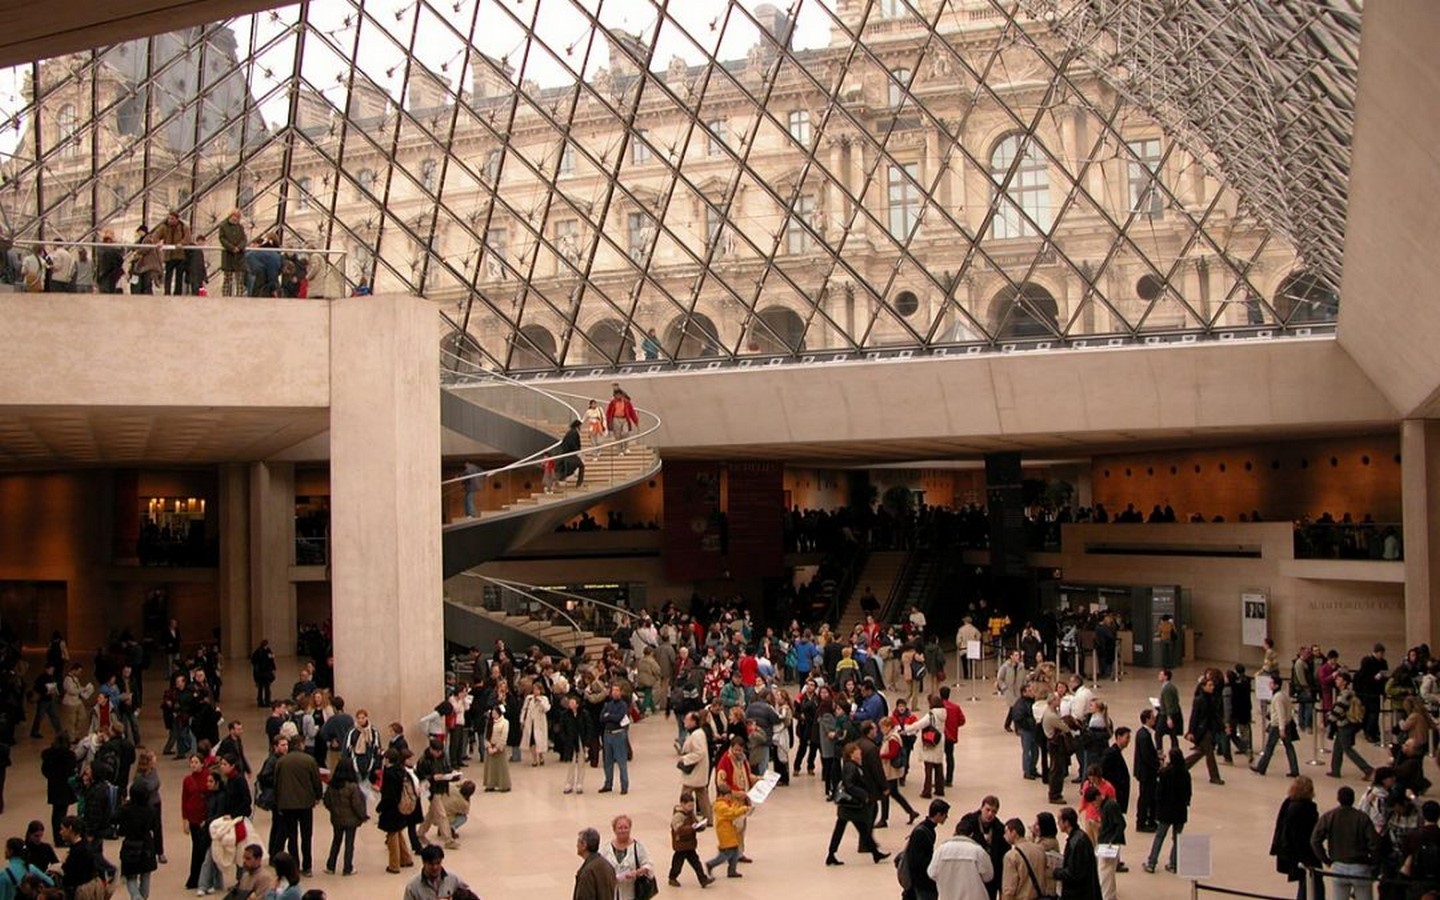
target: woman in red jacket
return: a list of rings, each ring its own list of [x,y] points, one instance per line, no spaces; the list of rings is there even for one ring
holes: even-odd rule
[[[183,779],[181,808],[185,831],[189,834],[192,848],[189,873],[186,883],[186,890],[197,889],[202,864],[209,853],[211,840],[206,824],[210,774],[197,754],[193,754],[188,758],[189,774]]]

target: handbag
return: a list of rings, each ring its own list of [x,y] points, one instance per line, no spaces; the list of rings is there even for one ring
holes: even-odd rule
[[[642,875],[634,879],[634,894],[635,900],[650,900],[659,893],[657,879],[648,875]]]
[[[1285,723],[1283,734],[1284,738],[1287,742],[1296,742],[1300,740],[1298,728],[1295,722],[1292,720]]]

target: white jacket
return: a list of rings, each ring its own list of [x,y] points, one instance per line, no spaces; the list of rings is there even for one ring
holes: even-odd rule
[[[945,761],[944,751],[945,747],[944,735],[946,723],[946,712],[944,707],[931,709],[905,729],[906,734],[916,735],[915,751],[918,762],[943,765]],[[926,745],[920,736],[923,729],[932,724],[941,735],[940,741],[933,745]]]
[[[987,850],[972,838],[957,836],[944,841],[935,848],[927,873],[937,884],[939,900],[990,900],[984,883],[993,877],[993,865]]]

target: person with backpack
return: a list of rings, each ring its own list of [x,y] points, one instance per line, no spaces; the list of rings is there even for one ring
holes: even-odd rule
[[[945,763],[944,746],[944,731],[946,723],[946,711],[939,695],[931,695],[928,700],[929,708],[927,713],[905,728],[906,733],[919,736],[919,750],[918,757],[924,768],[924,785],[919,797],[929,800],[932,796],[943,797],[945,792],[944,767]]]
[[[908,765],[908,755],[903,742],[903,730],[894,718],[887,716],[881,720],[880,725],[883,736],[880,746],[880,756],[888,789],[884,791],[880,799],[881,807],[880,819],[874,827],[881,828],[888,826],[888,818],[892,799],[909,815],[907,825],[913,824],[919,815],[900,792],[900,781]]]
[[[384,832],[388,858],[387,873],[398,874],[403,867],[412,867],[414,863],[404,832],[413,828],[423,820],[424,816],[419,799],[419,784],[405,762],[412,756],[411,750],[393,748],[386,751],[381,783],[381,797],[376,809],[378,827]]]
[[[1344,758],[1348,756],[1361,771],[1364,778],[1368,780],[1373,768],[1354,748],[1356,736],[1362,729],[1365,721],[1365,709],[1363,701],[1352,688],[1352,678],[1349,672],[1341,671],[1335,675],[1336,697],[1327,717],[1334,730],[1334,738],[1329,773],[1330,777],[1340,778]]]
[[[902,889],[902,900],[939,900],[938,886],[927,872],[936,847],[938,827],[948,820],[949,805],[944,799],[936,799],[931,801],[926,817],[914,827],[907,840],[905,847],[895,860],[898,881]]]

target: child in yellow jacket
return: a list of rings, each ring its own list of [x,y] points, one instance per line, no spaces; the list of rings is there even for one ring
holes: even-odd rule
[[[741,831],[745,817],[751,812],[747,794],[732,792],[722,785],[712,806],[713,819],[719,852],[717,856],[706,863],[706,872],[713,877],[713,870],[722,863],[727,863],[727,876],[733,878],[742,877],[738,867],[741,850]]]

